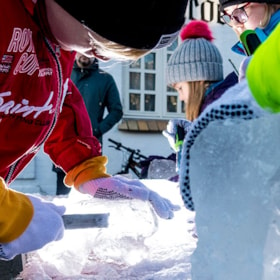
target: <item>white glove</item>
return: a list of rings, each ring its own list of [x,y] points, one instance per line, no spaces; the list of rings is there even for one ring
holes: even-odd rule
[[[174,215],[173,211],[179,210],[181,208],[177,205],[173,205],[168,199],[162,197],[155,192],[150,190],[142,183],[138,180],[134,180],[128,179],[122,176],[113,176],[115,177],[101,178],[91,180],[83,184],[79,188],[80,192],[89,194],[97,198],[114,200],[117,199],[139,199],[143,201],[149,201],[153,207],[158,216],[165,219],[171,219]]]
[[[238,76],[239,82],[245,78],[246,78],[246,71],[249,63],[252,57],[253,56],[249,56],[249,57],[244,58],[240,64],[239,71],[239,78]]]
[[[16,239],[10,242],[6,243],[0,243],[0,259],[7,260],[13,259],[16,255],[25,253],[36,250],[41,248],[48,243],[54,241],[58,240],[62,238],[64,234],[64,226],[63,221],[61,217],[65,211],[65,206],[58,206],[50,202],[44,201],[34,196],[27,195],[32,204],[34,209],[34,213],[32,219],[29,224],[25,231]]]

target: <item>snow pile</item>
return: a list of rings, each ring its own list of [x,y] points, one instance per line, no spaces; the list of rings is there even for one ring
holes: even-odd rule
[[[197,248],[191,258],[192,270],[192,280],[226,280],[246,280],[250,279],[259,280],[280,280],[280,274],[280,143],[280,115],[275,115],[262,118],[238,122],[234,121],[218,122],[211,123],[197,138],[191,150],[190,173],[192,193],[196,210],[196,223],[198,238]]]
[[[81,280],[86,279],[108,280],[119,279],[143,279],[185,280],[190,279],[190,256],[196,246],[197,239],[193,237],[194,219],[194,213],[186,210],[183,205],[177,184],[166,180],[142,180],[148,187],[167,197],[174,203],[181,205],[181,210],[175,213],[175,217],[171,220],[164,220],[157,217],[148,203],[134,200],[128,201],[109,201],[93,199],[89,196],[81,194],[74,190],[70,193],[69,197],[56,197],[52,199],[56,204],[66,204],[68,214],[93,213],[110,213],[108,228],[97,228],[78,230],[66,230],[64,238],[60,241],[49,244],[40,250],[28,254],[27,261],[21,274],[24,280],[45,280],[54,279],[58,280],[75,279]]]

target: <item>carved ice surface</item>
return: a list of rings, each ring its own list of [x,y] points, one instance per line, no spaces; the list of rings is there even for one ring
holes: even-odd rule
[[[175,161],[167,159],[156,159],[152,160],[149,166],[148,173],[148,179],[168,179],[173,177],[177,175],[176,169],[176,165]]]
[[[196,211],[196,226],[198,237],[197,247],[191,258],[192,272],[192,280],[280,280],[280,274],[280,140],[280,115],[272,115],[262,118],[238,122],[230,121],[226,123],[220,122],[213,122],[198,136],[190,152],[190,172],[191,188]]]
[[[21,276],[26,280],[48,280],[52,279],[61,280],[82,280],[86,279],[97,280],[121,280],[126,279],[145,280],[149,279],[166,280],[190,280],[190,262],[189,258],[196,245],[196,239],[192,237],[194,223],[192,223],[194,214],[184,208],[177,184],[166,180],[142,180],[147,186],[173,202],[181,206],[181,211],[175,212],[173,220],[166,220],[158,218],[148,202],[133,200],[110,201],[95,199],[72,190],[68,198],[60,197],[54,197],[53,202],[66,205],[67,214],[96,213],[109,213],[108,228],[101,228],[66,230],[64,238],[59,241],[51,243],[39,250],[28,254],[27,263]]]

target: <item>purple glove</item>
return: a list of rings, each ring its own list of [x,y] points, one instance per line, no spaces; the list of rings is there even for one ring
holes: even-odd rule
[[[239,78],[238,76],[239,82],[245,78],[246,78],[246,71],[249,63],[252,57],[252,56],[248,57],[247,57],[243,59],[240,65],[239,70]]]
[[[143,201],[149,201],[153,207],[158,216],[165,219],[171,219],[174,215],[173,211],[179,210],[180,207],[172,204],[169,200],[162,197],[155,192],[150,190],[142,183],[138,180],[134,180],[128,179],[122,176],[114,176],[114,177],[94,179],[87,182],[81,185],[79,189],[80,192],[89,194],[97,198],[114,200],[117,199],[139,199]]]
[[[30,223],[25,231],[16,239],[8,243],[0,243],[0,259],[7,260],[13,259],[16,255],[29,252],[35,250],[42,248],[43,246],[52,241],[60,240],[63,236],[64,232],[64,226],[63,221],[61,217],[66,210],[64,206],[57,206],[53,203],[44,201],[34,196],[27,195],[31,202],[33,206],[34,210],[34,214]]]

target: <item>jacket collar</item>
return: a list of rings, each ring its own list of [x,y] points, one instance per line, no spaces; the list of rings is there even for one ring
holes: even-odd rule
[[[262,43],[263,41],[267,40],[266,39],[274,29],[276,27],[280,20],[280,10],[279,10],[273,14],[268,25],[263,29],[259,28],[256,28],[255,31],[257,34]],[[244,48],[241,42],[239,41],[230,49],[234,52],[241,55],[246,55]]]

